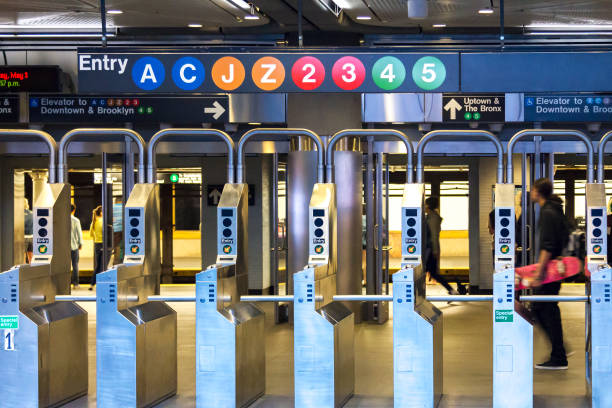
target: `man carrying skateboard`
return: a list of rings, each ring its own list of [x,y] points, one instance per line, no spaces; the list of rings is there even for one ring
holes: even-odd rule
[[[561,287],[561,281],[542,284],[546,276],[548,263],[562,255],[569,238],[569,227],[563,211],[561,198],[553,194],[553,184],[548,178],[541,178],[536,180],[531,189],[531,199],[540,205],[540,215],[538,224],[539,242],[539,256],[537,270],[529,286],[534,289],[534,295],[558,295]],[[560,310],[557,302],[536,302],[533,306],[533,311],[549,339],[552,347],[550,359],[543,363],[535,365],[537,369],[558,370],[566,370],[568,366],[566,352],[564,346],[562,324]]]

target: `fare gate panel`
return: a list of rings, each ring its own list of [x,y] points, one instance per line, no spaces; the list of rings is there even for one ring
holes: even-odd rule
[[[493,279],[493,408],[528,408],[533,406],[533,328],[521,306],[515,299],[514,287],[515,283],[514,265],[515,259],[515,232],[514,185],[508,184],[495,184],[495,249],[495,273]]]
[[[612,390],[610,386],[612,379],[612,269],[606,265],[594,272],[591,277],[590,330],[590,342],[587,349],[588,356],[587,361],[587,383],[593,408],[600,408],[612,406]]]
[[[402,249],[402,266],[411,265],[418,265],[422,263],[422,248],[424,239],[423,228],[424,219],[423,202],[425,191],[425,185],[420,183],[415,183],[411,184],[405,184],[402,200]]]

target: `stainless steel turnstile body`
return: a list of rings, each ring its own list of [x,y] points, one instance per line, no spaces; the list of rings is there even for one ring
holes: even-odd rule
[[[394,407],[436,407],[441,400],[443,388],[443,320],[441,311],[425,299],[425,275],[420,267],[405,267],[393,275],[393,337],[394,359]]]
[[[245,407],[265,393],[265,344],[264,313],[252,303],[237,301],[238,295],[236,284],[236,265],[216,265],[196,275],[196,407],[201,408],[234,408]]]
[[[45,186],[34,206],[34,235],[33,239],[34,253],[31,265],[22,265],[0,274],[0,332],[3,340],[0,344],[0,406],[27,407],[44,407],[57,406],[86,394],[88,387],[88,359],[87,355],[88,325],[87,313],[73,302],[55,302],[55,295],[70,293],[69,244],[70,240],[69,197],[70,187],[64,184],[53,184]]]
[[[294,358],[295,408],[324,408],[341,407],[352,396],[354,389],[354,314],[340,302],[330,302],[318,310],[315,306],[315,281],[327,275],[328,265],[308,267],[294,275]]]
[[[612,407],[612,288],[612,269],[607,265],[596,271],[592,272],[590,285],[591,291],[590,311],[589,316],[591,320],[589,325],[590,329],[590,342],[587,341],[587,365],[586,369],[587,387],[591,400],[593,408]]]
[[[175,394],[177,387],[177,313],[162,301],[148,302],[148,296],[159,294],[160,255],[159,250],[159,195],[157,186],[152,184],[136,184],[125,207],[126,232],[125,243],[126,250],[125,263],[99,274],[97,278],[96,300],[97,320],[96,324],[97,370],[97,404],[103,407],[139,407],[150,406]]]

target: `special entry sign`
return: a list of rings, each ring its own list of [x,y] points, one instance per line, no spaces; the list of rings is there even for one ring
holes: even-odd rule
[[[395,92],[455,92],[459,90],[459,56],[455,53],[424,54],[410,53],[395,53],[391,54],[367,52],[353,53],[307,53],[302,51],[259,53],[194,53],[150,52],[112,53],[96,50],[78,50],[78,88],[80,93],[196,93],[203,92],[207,93],[318,92],[356,92],[360,93]]]

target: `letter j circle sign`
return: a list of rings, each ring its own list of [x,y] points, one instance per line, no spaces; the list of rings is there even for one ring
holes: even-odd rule
[[[146,91],[156,90],[163,82],[165,78],[165,70],[163,64],[156,58],[147,56],[141,58],[136,61],[132,69],[132,78],[135,84],[140,88]]]

